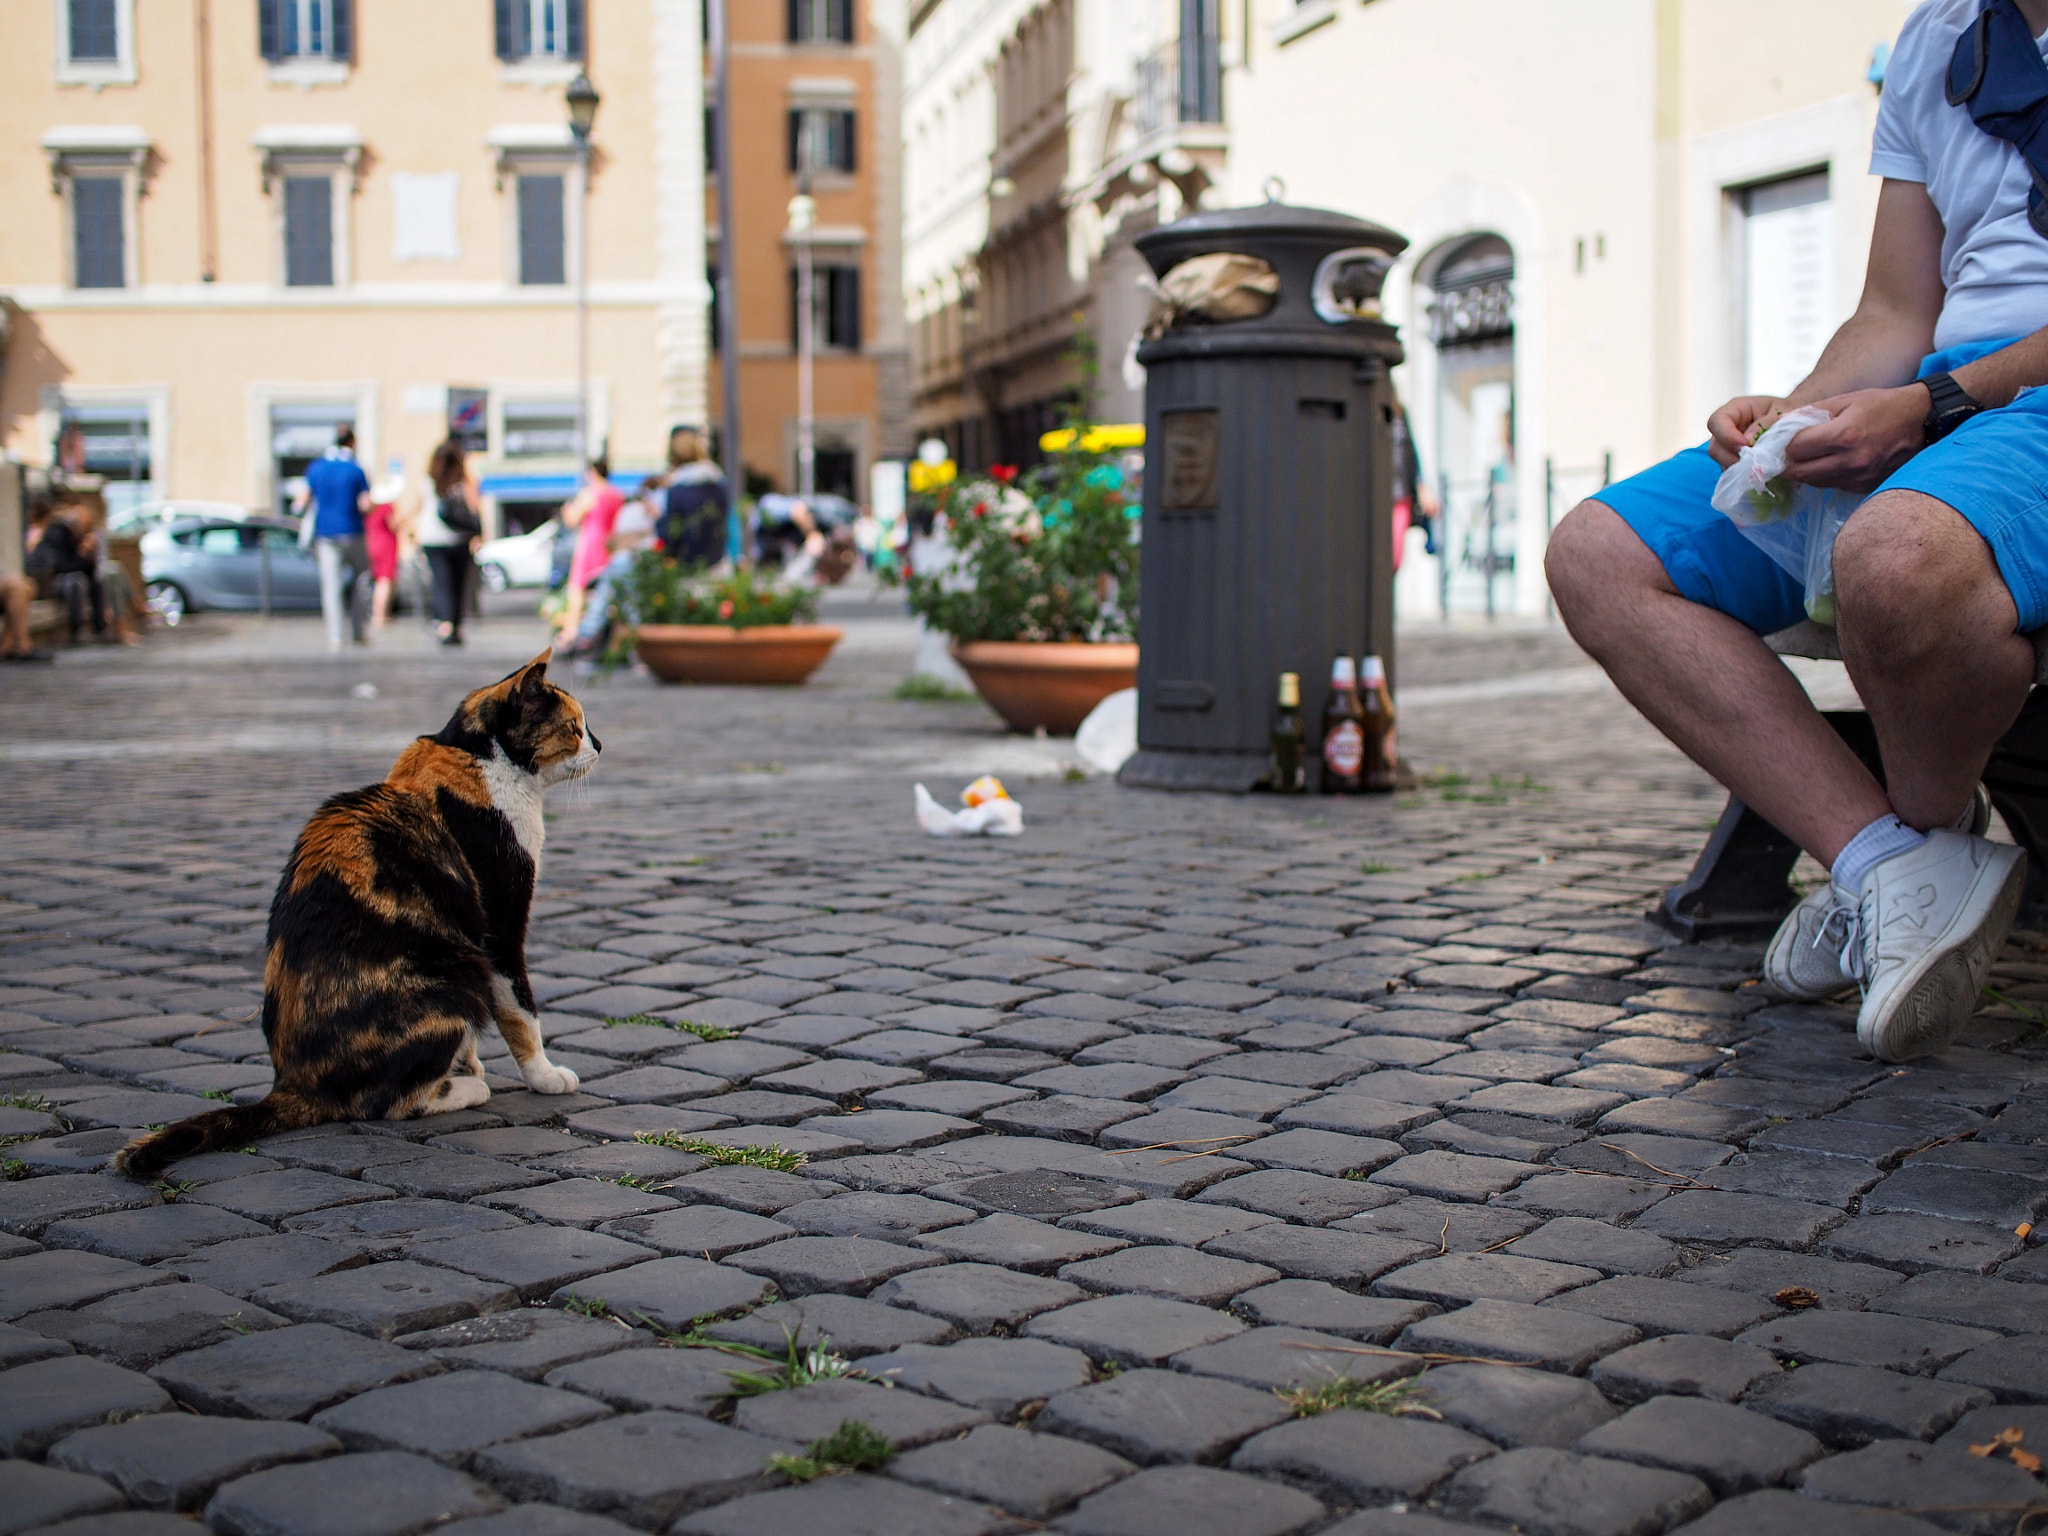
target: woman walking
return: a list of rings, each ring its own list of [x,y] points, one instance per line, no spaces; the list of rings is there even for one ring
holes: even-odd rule
[[[589,462],[583,487],[564,511],[563,522],[578,529],[578,539],[567,584],[565,607],[559,625],[559,640],[566,644],[578,633],[584,616],[588,589],[601,576],[610,558],[609,544],[615,521],[626,498],[610,483],[608,459],[601,457]]]
[[[371,630],[381,630],[387,623],[400,560],[401,537],[407,519],[401,502],[405,489],[402,461],[392,460],[390,472],[371,492],[372,506],[365,519],[365,543],[373,586]]]
[[[432,571],[433,611],[443,646],[461,646],[461,631],[472,567],[472,549],[482,530],[479,489],[466,468],[464,447],[459,439],[451,435],[436,448],[428,466],[432,495],[420,512],[417,535]]]

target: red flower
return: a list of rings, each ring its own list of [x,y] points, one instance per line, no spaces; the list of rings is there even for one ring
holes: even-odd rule
[[[992,478],[1002,485],[1007,485],[1014,480],[1019,472],[1017,467],[1013,465],[996,464],[992,466],[989,472]]]
[[[977,518],[982,518],[986,516],[988,511],[988,507],[986,503],[977,502],[972,509],[973,516]]]
[[[735,608],[734,603],[730,598],[721,602],[718,609],[719,617],[726,619],[732,618]]]

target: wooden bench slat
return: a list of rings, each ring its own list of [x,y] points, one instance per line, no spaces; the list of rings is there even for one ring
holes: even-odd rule
[[[1765,643],[1777,654],[1816,659],[1841,660],[1841,653],[1836,629],[1809,621],[1803,621],[1795,625],[1765,636]],[[2048,629],[2030,635],[2036,654],[2035,685],[2048,684]]]

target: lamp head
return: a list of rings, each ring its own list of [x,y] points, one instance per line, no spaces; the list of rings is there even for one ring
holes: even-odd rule
[[[580,72],[567,88],[565,97],[572,132],[579,141],[589,137],[601,99],[599,94],[585,73]]]

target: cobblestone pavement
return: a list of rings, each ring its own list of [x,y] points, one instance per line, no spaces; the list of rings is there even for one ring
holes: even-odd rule
[[[2029,1453],[2048,1451],[2048,1249],[2019,1234],[2048,1207],[2048,937],[2021,933],[2000,962],[1995,999],[1944,1058],[1891,1070],[1859,1056],[1847,1010],[1783,1005],[1756,983],[1754,950],[1673,945],[1638,916],[1693,855],[1720,797],[1636,720],[1554,631],[1413,635],[1403,652],[1404,741],[1432,786],[1389,802],[1165,797],[1064,775],[1066,745],[1003,737],[978,704],[893,700],[910,641],[888,606],[836,599],[849,640],[804,691],[664,690],[628,675],[579,685],[607,752],[596,776],[555,799],[531,953],[552,1053],[584,1079],[562,1100],[525,1093],[494,1038],[488,1106],[408,1123],[326,1127],[179,1164],[155,1190],[107,1176],[104,1160],[134,1129],[263,1092],[270,1073],[256,1026],[264,911],[288,842],[319,797],[378,777],[398,747],[538,646],[530,623],[488,623],[454,656],[403,630],[375,652],[328,659],[310,625],[202,623],[137,655],[96,653],[0,678],[0,1094],[1,1532],[174,1536],[191,1519],[247,1536],[591,1536],[630,1527],[689,1536],[959,1536],[1047,1527],[1079,1536],[1409,1536],[1502,1526],[1552,1536],[2005,1532],[2045,1493]],[[910,781],[947,795],[987,768],[1010,776],[1030,823],[1021,840],[941,844],[913,832]],[[807,1159],[791,1172],[728,1158],[770,1145]]]

